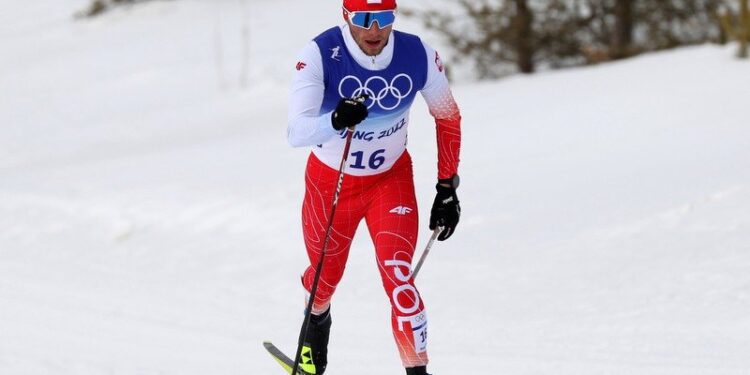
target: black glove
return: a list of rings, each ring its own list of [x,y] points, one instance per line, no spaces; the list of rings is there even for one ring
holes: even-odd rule
[[[339,130],[354,126],[362,122],[368,115],[368,110],[363,100],[360,100],[356,98],[342,98],[339,102],[331,117],[331,122],[334,129]]]
[[[437,227],[443,227],[442,231],[437,238],[438,241],[444,241],[452,235],[459,221],[460,214],[461,210],[457,196],[455,186],[447,187],[439,183],[436,186],[437,193],[432,208],[429,223],[429,229],[433,230]]]

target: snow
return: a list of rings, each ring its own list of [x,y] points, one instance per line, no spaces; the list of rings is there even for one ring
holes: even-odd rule
[[[88,2],[39,0],[8,5],[0,15],[0,347],[0,374],[223,374],[282,373],[260,344],[269,338],[291,354],[302,318],[303,295],[298,278],[306,262],[299,221],[306,150],[289,148],[285,140],[287,89],[297,51],[316,33],[340,21],[337,7],[297,1],[163,1],[121,9],[94,20],[76,21],[71,16]],[[750,95],[750,64],[734,59],[734,47],[700,46],[645,56],[623,62],[481,83],[462,80],[453,86],[464,115],[460,197],[464,214],[454,238],[435,245],[417,280],[430,315],[430,370],[436,374],[506,373],[511,374],[750,374],[750,144],[747,99]],[[329,375],[403,373],[391,336],[387,299],[381,289],[369,238],[360,227],[345,276],[335,298]],[[412,112],[410,142],[423,226],[419,246],[425,245],[436,163],[433,123],[419,99]],[[398,26],[407,31],[422,31],[416,20],[401,19]]]

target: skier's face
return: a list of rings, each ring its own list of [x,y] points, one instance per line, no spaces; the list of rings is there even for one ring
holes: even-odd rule
[[[351,22],[347,20],[349,23],[349,28],[354,39],[362,51],[369,56],[375,56],[381,53],[381,52],[387,43],[391,32],[392,32],[392,24],[386,27],[381,29],[377,22],[373,23],[369,29],[362,28],[351,24]]]

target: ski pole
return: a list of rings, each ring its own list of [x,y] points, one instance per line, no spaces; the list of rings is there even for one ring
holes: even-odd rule
[[[415,279],[424,262],[426,258],[429,253],[432,246],[437,237],[443,229],[443,227],[436,227],[432,234],[430,239],[427,244],[425,249],[422,254],[413,272],[412,277]]]
[[[311,288],[309,300],[306,308],[304,321],[300,332],[294,364],[291,374],[297,374],[303,346],[306,339],[306,335],[309,325],[316,293],[322,271],[328,243],[332,229],[334,216],[342,188],[344,177],[345,164],[348,156],[354,132],[354,127],[349,127],[347,131],[344,150],[339,169],[337,184],[334,195],[321,252],[320,258],[316,266],[315,274]],[[362,96],[355,99],[364,102],[367,98],[366,96]]]

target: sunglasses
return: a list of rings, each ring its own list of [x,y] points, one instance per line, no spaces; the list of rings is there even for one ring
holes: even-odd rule
[[[347,13],[350,22],[355,26],[369,30],[376,21],[381,29],[390,26],[395,22],[396,10],[376,11],[372,12],[360,11],[351,12],[345,9],[344,9]]]

